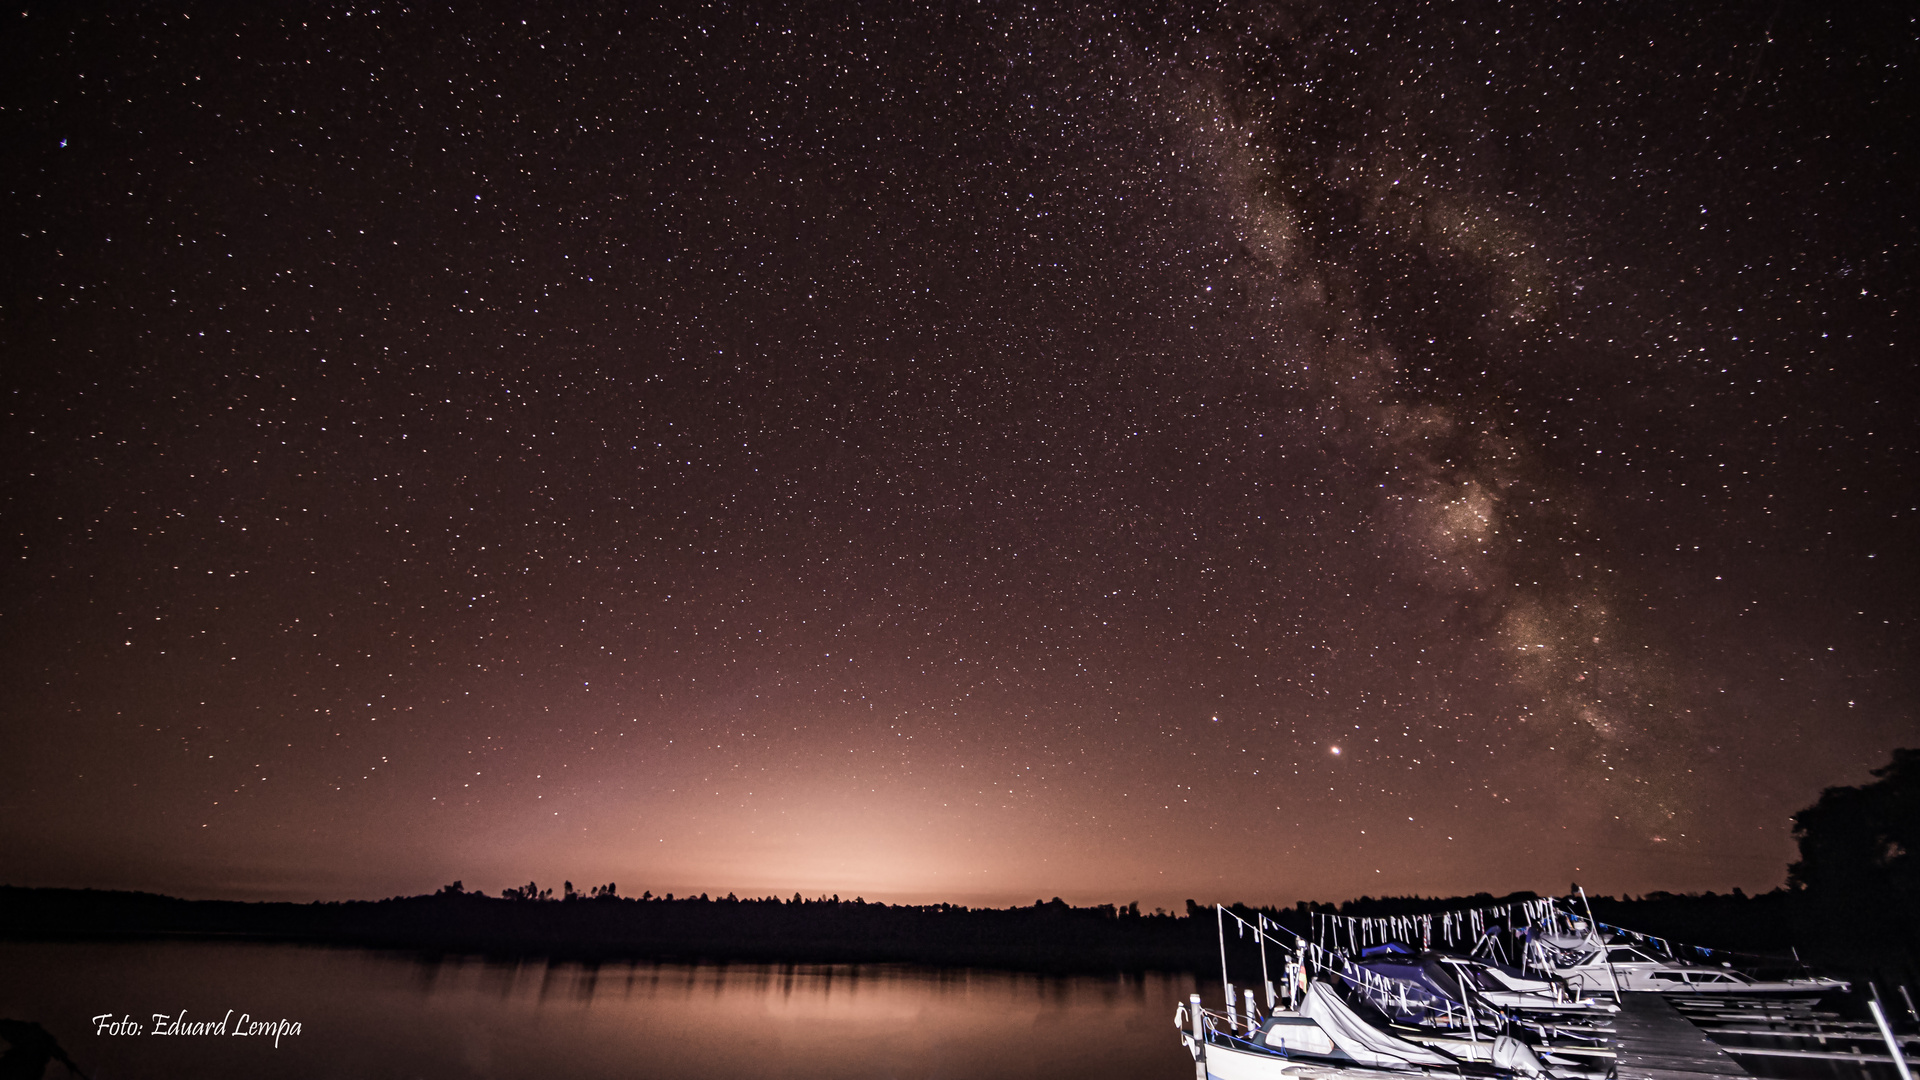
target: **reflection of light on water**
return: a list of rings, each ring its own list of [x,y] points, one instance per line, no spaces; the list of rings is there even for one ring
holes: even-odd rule
[[[772,980],[764,987],[747,987],[733,990],[731,996],[748,999],[740,1003],[743,1007],[757,1008],[768,1018],[792,1022],[881,1023],[921,1020],[932,1003],[906,980],[887,972],[851,977],[843,972],[838,979],[817,969]]]
[[[1057,1032],[1102,1033],[1114,1048],[1141,1042],[1131,1054],[1117,1054],[1102,1075],[1127,1076],[1128,1058],[1138,1054],[1164,1065],[1149,1037],[1161,1027],[1143,1020],[1170,1010],[1192,985],[1180,977],[1054,978],[1008,973],[870,965],[499,964],[476,960],[452,964],[433,992],[439,1007],[466,1014],[485,1007],[488,997],[502,1014],[486,1023],[510,1032],[534,1023],[549,1028],[564,1004],[568,1022],[584,1025],[590,1039],[629,1047],[656,1066],[711,1043],[717,1025],[727,1032],[727,1054],[769,1055],[781,1061],[809,1063],[795,1075],[839,1075],[846,1069],[878,1075],[922,1075],[929,1069],[960,1076],[1064,1075],[1073,1071]],[[748,1062],[716,1065],[704,1049],[692,1060],[731,1076]]]
[[[0,989],[0,1016],[30,1007],[47,1016],[88,1016],[105,996],[132,1013],[166,1010],[215,1015],[231,1006],[304,1023],[295,1072],[246,1041],[111,1040],[71,1027],[54,1032],[77,1058],[99,1075],[194,1075],[212,1080],[269,1075],[437,1076],[709,1079],[716,1076],[1097,1077],[1113,1080],[1179,1075],[1192,1065],[1171,1033],[1172,1010],[1195,986],[1190,976],[1068,977],[878,965],[704,965],[522,961],[287,946],[170,942],[56,944],[0,942],[0,968],[15,977]]]
[[[419,960],[416,983],[424,996],[440,1005],[490,1002],[511,1007],[536,1008],[568,1003],[603,1008],[694,998],[732,1017],[756,1016],[781,1022],[892,1023],[926,1019],[930,1013],[953,1014],[1112,1009],[1118,1002],[1142,1003],[1161,976],[1124,978],[1052,977],[991,971],[927,969],[902,965],[693,965],[640,962],[586,963],[455,958]]]
[[[930,1023],[949,1031],[1002,1024],[1014,1016],[1052,1015],[1112,1013],[1116,1008],[1150,1008],[1181,999],[1189,979],[1158,975],[1107,978],[1042,976],[992,971],[930,969],[901,965],[693,965],[640,962],[600,963],[484,960],[422,960],[421,990],[440,1007],[462,1008],[485,1001],[511,1008],[547,1008],[564,1003],[600,1010],[680,1008],[691,1002],[724,1017],[776,1026],[821,1024],[884,1027],[906,1023]]]
[[[664,963],[548,963],[314,947],[158,942],[59,944],[0,942],[0,969],[14,977],[0,989],[0,1016],[30,1008],[47,1017],[89,1017],[109,998],[130,1013],[173,1011],[215,1016],[229,1007],[302,1021],[298,1059],[241,1041],[110,1040],[69,1025],[53,1033],[93,1073],[238,1079],[256,1076],[488,1076],[713,1080],[714,1076],[1020,1078],[1096,1076],[1106,1080],[1177,1076],[1193,1066],[1171,1033],[1173,1009],[1195,986],[1189,976],[1070,976],[871,965],[672,965]]]

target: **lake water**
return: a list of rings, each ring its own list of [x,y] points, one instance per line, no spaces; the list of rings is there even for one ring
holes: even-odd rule
[[[114,944],[0,942],[0,1017],[38,1021],[97,1080],[144,1077],[257,1078],[567,1077],[572,1078],[1073,1078],[1187,1080],[1194,1071],[1173,1027],[1174,1007],[1197,987],[1191,976],[1063,977],[895,966],[596,964],[423,957],[403,953],[282,945],[164,941]],[[227,1020],[228,1035],[97,1034],[94,1016],[130,1017],[150,1032],[156,1012],[176,1017],[184,1010],[186,1023]],[[298,1035],[234,1037],[242,1013],[255,1021],[298,1021]]]

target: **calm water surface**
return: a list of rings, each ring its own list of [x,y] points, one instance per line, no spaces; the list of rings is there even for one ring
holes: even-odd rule
[[[887,966],[598,964],[487,960],[297,946],[187,942],[99,944],[0,943],[0,1017],[38,1021],[98,1080],[134,1077],[481,1077],[1100,1078],[1104,1080],[1187,1080],[1194,1072],[1173,1028],[1173,1008],[1196,986],[1190,976],[1064,977]],[[299,1035],[271,1037],[97,1035],[93,1016],[129,1016],[150,1030],[154,1014],[184,1011],[188,1022],[240,1018],[299,1021]]]

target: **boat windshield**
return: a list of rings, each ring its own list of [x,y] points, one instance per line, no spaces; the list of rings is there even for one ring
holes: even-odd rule
[[[1694,983],[1747,984],[1753,981],[1740,973],[1726,970],[1720,971],[1704,970],[1689,973]]]
[[[1474,985],[1480,990],[1497,992],[1506,991],[1510,988],[1483,967],[1471,966],[1466,969],[1471,975]]]

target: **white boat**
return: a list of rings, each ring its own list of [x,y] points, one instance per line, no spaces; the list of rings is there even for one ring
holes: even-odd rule
[[[1778,980],[1762,980],[1727,966],[1713,968],[1658,955],[1657,951],[1634,944],[1589,944],[1580,950],[1557,950],[1552,970],[1571,987],[1587,993],[1650,992],[1814,1000],[1830,992],[1845,992],[1850,986],[1844,981],[1820,976]]]
[[[1505,1032],[1522,1033],[1523,1026],[1546,1032],[1540,1025],[1515,1026],[1491,1011],[1477,1023],[1474,1018],[1487,1004],[1464,1001],[1455,1007],[1461,1031],[1396,1025],[1375,1010],[1371,991],[1383,990],[1387,983],[1344,958],[1300,940],[1296,950],[1266,934],[1269,919],[1250,923],[1217,906],[1226,1012],[1208,1013],[1196,993],[1175,1014],[1185,1045],[1196,1061],[1196,1076],[1216,1080],[1265,1080],[1341,1076],[1428,1074],[1506,1080],[1537,1078],[1596,1080],[1613,1075],[1613,1054],[1598,1045],[1533,1047]],[[1256,1014],[1253,990],[1246,988],[1242,1005],[1227,977],[1224,918],[1229,915],[1258,938],[1268,1016]],[[1278,991],[1270,980],[1266,948],[1271,941],[1288,955]],[[1351,1005],[1334,986],[1347,985],[1356,995]],[[1307,977],[1309,953],[1322,978]]]
[[[1619,1011],[1616,1003],[1577,993],[1559,978],[1539,978],[1503,964],[1443,953],[1418,953],[1409,946],[1395,944],[1369,949],[1355,962],[1368,972],[1388,980],[1384,985],[1366,985],[1361,988],[1385,1014],[1431,1022],[1431,1014],[1463,1012],[1469,999],[1507,1014],[1609,1015]]]
[[[1406,1076],[1411,1073],[1459,1076],[1464,1060],[1482,1060],[1509,1077],[1549,1077],[1554,1075],[1523,1042],[1504,1036],[1484,1040],[1484,1056],[1477,1052],[1465,1059],[1381,1030],[1366,1022],[1324,982],[1309,982],[1298,1009],[1278,1009],[1261,1021],[1248,1016],[1241,1031],[1231,1030],[1235,1019],[1204,1012],[1196,994],[1175,1018],[1183,1025],[1182,1041],[1208,1080],[1275,1080],[1282,1077]]]

